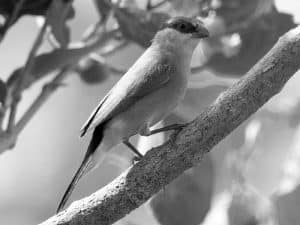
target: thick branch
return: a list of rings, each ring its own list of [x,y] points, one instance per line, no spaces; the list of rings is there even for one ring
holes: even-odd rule
[[[219,96],[217,100],[194,120],[187,125],[183,130],[176,135],[173,135],[170,140],[161,146],[153,149],[146,154],[143,159],[123,173],[110,184],[88,197],[74,203],[66,210],[54,216],[42,224],[45,225],[90,224],[107,225],[115,222],[130,212],[144,203],[152,196],[186,170],[190,168],[201,161],[202,157],[207,153],[219,142],[256,111],[273,96],[279,92],[288,80],[300,67],[300,26],[283,36],[264,58],[257,63],[244,77],[225,92]]]

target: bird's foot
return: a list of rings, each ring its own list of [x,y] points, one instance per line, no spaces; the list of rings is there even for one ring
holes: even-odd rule
[[[183,129],[186,125],[187,124],[173,124],[162,128],[159,128],[151,131],[146,135],[148,136],[152,136],[150,135],[156,134],[161,132],[173,130],[178,132]]]
[[[140,161],[142,158],[143,157],[138,156],[134,156],[132,159],[131,164],[133,165]]]
[[[139,161],[143,156],[128,140],[124,140],[123,143],[136,155],[135,158],[138,158]]]

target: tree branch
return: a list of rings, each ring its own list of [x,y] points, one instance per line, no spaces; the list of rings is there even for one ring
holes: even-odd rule
[[[10,18],[6,18],[4,25],[0,29],[0,43],[3,40],[8,30],[16,21],[23,6],[25,2],[25,0],[21,0],[17,2],[12,13],[9,17]]]
[[[46,19],[37,36],[29,53],[26,63],[22,72],[22,76],[18,82],[16,86],[16,89],[14,89],[13,98],[13,104],[12,102],[9,118],[7,129],[8,132],[11,132],[15,123],[15,119],[17,111],[17,108],[21,98],[22,92],[24,88],[24,84],[26,83],[26,80],[30,74],[34,61],[34,58],[38,50],[42,43],[44,35],[46,31],[47,25],[47,19]]]
[[[91,224],[106,225],[114,223],[136,208],[143,204],[152,196],[186,170],[199,163],[206,153],[207,153],[219,142],[256,111],[273,96],[278,93],[289,79],[300,68],[300,25],[299,27],[285,34],[275,45],[266,56],[262,59],[242,78],[235,84],[225,92],[219,96],[217,100],[194,120],[178,133],[171,136],[170,140],[164,144],[147,152],[143,159],[127,170],[112,182],[92,195],[88,197],[73,203],[69,208],[47,220],[41,225],[68,225]]]

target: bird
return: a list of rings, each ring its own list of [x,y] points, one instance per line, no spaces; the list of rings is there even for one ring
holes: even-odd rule
[[[200,40],[209,36],[209,32],[201,20],[196,17],[187,17],[179,16],[173,17],[164,22],[153,38],[151,44],[105,96],[99,103],[83,126],[80,132],[81,137],[91,131],[92,136],[81,164],[64,194],[62,199],[57,209],[57,213],[63,209],[76,185],[81,178],[90,171],[97,167],[104,159],[106,154],[116,145],[123,143],[139,157],[144,157],[130,142],[129,138],[137,134],[147,136],[163,131],[180,129],[181,125],[177,124],[170,125],[160,129],[152,130],[150,128],[170,114],[184,97],[187,87],[192,55]]]

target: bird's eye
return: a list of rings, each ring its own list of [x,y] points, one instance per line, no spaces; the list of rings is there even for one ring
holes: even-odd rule
[[[173,27],[177,30],[183,33],[189,33],[194,32],[195,28],[192,24],[189,24],[187,23],[182,22],[177,24]]]
[[[165,23],[164,27],[166,27],[174,29],[181,33],[185,33],[184,34],[196,32],[197,28],[197,26],[192,20],[187,18],[176,17],[172,19],[171,19],[166,23]]]
[[[179,27],[181,30],[185,30],[186,29],[186,25],[182,23],[179,25]]]

